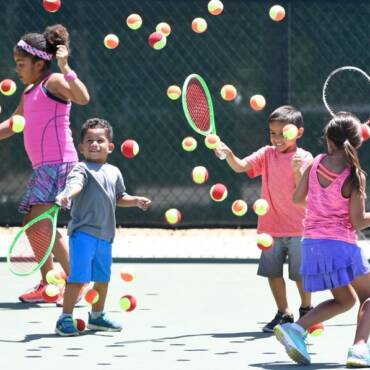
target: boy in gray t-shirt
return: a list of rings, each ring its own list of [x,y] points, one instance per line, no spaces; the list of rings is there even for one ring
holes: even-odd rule
[[[70,257],[70,274],[68,278],[64,296],[63,312],[56,324],[56,333],[63,336],[72,336],[80,334],[74,324],[72,314],[78,295],[84,284],[94,281],[94,288],[99,294],[99,300],[92,305],[92,310],[89,316],[87,327],[92,330],[115,331],[120,331],[123,327],[109,319],[104,312],[104,308],[110,277],[112,258],[112,244],[115,234],[116,223],[115,216],[115,206],[126,207],[136,207],[146,210],[152,202],[146,197],[127,195],[120,169],[105,162],[114,148],[112,127],[107,121],[95,118],[86,121],[82,126],[79,146],[79,150],[86,159],[76,165],[68,176],[65,189],[58,195],[56,200],[64,207],[72,200],[71,220],[68,226]]]

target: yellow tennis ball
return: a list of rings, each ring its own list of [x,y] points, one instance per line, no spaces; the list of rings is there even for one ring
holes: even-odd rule
[[[206,31],[207,29],[207,23],[205,19],[203,18],[195,18],[192,22],[192,30],[197,33],[202,33]]]
[[[176,100],[180,98],[181,96],[181,88],[179,86],[175,85],[172,85],[168,87],[167,92],[167,96],[172,100]]]
[[[23,116],[19,115],[13,115],[9,120],[9,126],[13,132],[18,133],[23,131],[25,126],[25,119]]]
[[[171,34],[171,28],[169,24],[165,22],[161,22],[156,26],[156,30],[157,32],[161,32],[163,34],[167,37]]]
[[[267,213],[269,209],[269,205],[267,201],[266,200],[261,198],[261,199],[256,200],[253,205],[253,209],[255,213],[259,216],[262,216],[266,214]]]
[[[240,200],[236,200],[232,203],[232,207],[231,208],[234,215],[239,216],[244,216],[246,213],[248,209],[247,203],[243,200],[239,199]]]
[[[260,233],[262,234],[257,234],[257,237],[256,242],[259,249],[263,250],[267,250],[272,247],[274,242],[273,238],[269,234],[265,233]]]
[[[216,149],[219,147],[220,143],[220,138],[215,134],[210,134],[205,137],[205,144],[208,149]]]
[[[182,148],[186,151],[190,152],[193,151],[197,148],[197,142],[195,138],[188,136],[190,137],[185,137],[182,142]]]
[[[233,85],[227,84],[222,87],[220,92],[223,99],[227,101],[231,101],[235,99],[237,95],[237,91],[235,87]]]
[[[285,9],[280,5],[275,5],[271,7],[269,11],[269,15],[271,19],[278,22],[283,20],[285,17]]]
[[[181,213],[177,209],[173,208],[168,210],[165,213],[165,219],[167,223],[173,225],[179,223],[181,220]]]
[[[224,8],[223,4],[221,1],[217,0],[210,0],[208,4],[208,10],[210,14],[214,15],[218,15],[222,13]]]
[[[46,280],[48,284],[59,285],[65,285],[66,274],[62,271],[58,271],[53,269],[51,270],[49,270],[46,275]]]
[[[201,184],[205,183],[208,179],[208,173],[207,169],[203,166],[197,166],[193,168],[192,173],[192,177],[193,181],[197,184]]]
[[[93,304],[97,303],[99,299],[99,295],[98,291],[94,289],[90,289],[85,295],[85,299],[89,304]]]
[[[140,15],[133,13],[127,17],[126,22],[127,25],[130,29],[135,30],[139,29],[142,25],[142,19]]]
[[[5,79],[0,82],[0,91],[3,95],[8,96],[10,96],[14,94],[17,88],[17,87],[14,81],[10,79]]]
[[[128,312],[132,311],[136,308],[137,304],[136,298],[131,295],[125,295],[121,297],[120,300],[119,305],[120,303],[120,308],[124,311]]]
[[[118,47],[119,43],[119,39],[117,35],[113,34],[109,34],[105,36],[104,40],[104,44],[106,48],[110,49],[114,49]]]
[[[253,110],[257,111],[261,110],[265,107],[266,103],[265,99],[262,95],[258,94],[254,95],[250,98],[250,105]]]
[[[283,127],[283,137],[287,140],[294,140],[297,138],[298,134],[298,127],[293,124],[288,124]]]
[[[156,49],[154,50],[159,50],[163,49],[166,45],[167,39],[165,35],[163,33],[159,32],[154,32],[149,35],[148,42],[151,48]]]

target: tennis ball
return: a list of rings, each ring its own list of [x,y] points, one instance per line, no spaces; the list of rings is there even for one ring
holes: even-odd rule
[[[129,15],[126,20],[126,23],[129,28],[133,30],[135,30],[139,29],[142,25],[142,19],[140,15],[134,13],[134,14]]]
[[[220,138],[215,134],[210,134],[205,137],[205,144],[208,149],[216,149],[219,147],[220,143]]]
[[[218,15],[222,13],[224,8],[223,4],[221,1],[217,0],[210,0],[208,4],[208,10],[210,14],[214,15]]]
[[[253,95],[250,99],[250,105],[253,110],[257,111],[261,110],[265,107],[266,103],[265,99],[262,95],[256,94],[257,95]]]
[[[192,137],[185,137],[182,141],[182,148],[186,151],[190,152],[195,150],[197,147],[197,140]]]
[[[0,82],[0,91],[3,95],[8,96],[10,96],[14,94],[17,88],[15,83],[13,80],[9,79],[5,79]]]
[[[43,7],[46,11],[50,12],[54,12],[58,11],[61,6],[61,0],[43,0]]]
[[[180,211],[174,208],[170,209],[165,212],[165,219],[167,223],[172,225],[176,224],[180,222],[182,217]]]
[[[244,216],[246,213],[248,209],[247,203],[243,200],[238,199],[240,200],[236,200],[232,203],[232,207],[231,208],[234,215],[239,216]]]
[[[195,18],[192,22],[192,30],[197,33],[202,33],[206,31],[207,29],[207,23],[205,19],[203,18]]]
[[[172,85],[168,87],[167,92],[167,96],[172,100],[176,100],[180,98],[181,96],[181,88],[179,86],[175,85]]]
[[[288,124],[283,127],[283,137],[287,140],[294,140],[297,138],[298,134],[298,127],[293,124]]]
[[[227,84],[222,87],[220,92],[223,99],[227,101],[231,101],[235,99],[237,95],[237,91],[235,87],[233,85]]]
[[[253,207],[254,212],[259,216],[261,216],[265,215],[268,211],[269,210],[269,206],[268,202],[264,199],[260,198],[262,199],[258,199],[254,202]]]
[[[79,318],[72,320],[74,321],[74,325],[79,332],[83,332],[85,330],[86,326],[85,322],[83,322],[85,321]]]
[[[109,34],[105,36],[104,40],[104,44],[106,48],[110,49],[114,49],[118,47],[119,43],[119,39],[117,35],[113,34]]]
[[[134,140],[130,139],[128,139],[124,141],[121,146],[121,152],[124,156],[128,158],[132,158],[136,156],[139,152],[139,147],[138,143]]]
[[[275,5],[270,8],[269,13],[270,18],[275,21],[278,22],[282,21],[285,17],[285,9],[280,5]]]
[[[137,302],[135,298],[131,295],[125,295],[121,297],[120,300],[119,305],[120,303],[120,308],[124,311],[128,312],[132,311],[136,308]]]
[[[262,234],[257,234],[257,238],[256,240],[258,248],[262,250],[267,250],[272,247],[273,243],[274,242],[272,236],[266,233],[260,233]]]
[[[217,202],[220,202],[226,199],[228,192],[226,186],[221,183],[217,183],[210,188],[210,195],[211,199]]]
[[[131,282],[136,279],[136,274],[134,270],[126,268],[124,268],[120,273],[121,279],[126,282]]]
[[[167,40],[165,35],[163,33],[159,32],[154,32],[149,35],[148,42],[151,48],[156,49],[154,50],[159,50],[163,49],[166,45]]]
[[[307,331],[310,335],[315,336],[319,336],[323,333],[324,329],[324,327],[323,323],[317,323],[308,328]]]
[[[85,295],[85,301],[90,304],[94,304],[98,302],[99,298],[99,294],[97,290],[93,289],[89,289]]]
[[[60,292],[59,288],[55,285],[51,284],[47,284],[42,291],[42,296],[45,302],[54,302],[59,298]]]
[[[46,282],[47,280],[48,284],[59,285],[65,285],[66,275],[64,271],[50,270],[49,270],[46,275]]]
[[[197,184],[201,184],[205,183],[208,179],[208,173],[207,169],[203,166],[197,166],[193,168],[192,173],[192,177],[193,181]]]
[[[362,136],[363,141],[367,141],[369,139],[370,135],[370,129],[367,123],[363,123],[365,124],[361,124]]]
[[[22,132],[25,126],[25,120],[23,116],[19,115],[15,115],[9,118],[9,126],[13,132],[18,133]]]
[[[171,28],[169,24],[165,22],[161,22],[156,26],[156,30],[157,32],[161,32],[163,34],[167,37],[169,36],[171,32]]]

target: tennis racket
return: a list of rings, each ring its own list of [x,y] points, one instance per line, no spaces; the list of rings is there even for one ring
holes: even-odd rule
[[[322,97],[325,106],[329,113],[333,116],[340,111],[347,111],[357,114],[364,113],[368,116],[368,108],[370,88],[370,76],[365,72],[359,68],[352,66],[343,66],[332,71],[326,79],[323,86]]]
[[[57,219],[60,207],[57,203],[54,206],[37,217],[31,220],[21,228],[14,238],[9,247],[7,257],[7,263],[11,272],[19,276],[27,276],[40,269],[50,255],[54,245],[56,235]]]
[[[204,79],[197,74],[190,74],[185,80],[182,89],[182,106],[187,121],[191,128],[198,133],[204,136],[211,134],[217,134],[216,129],[214,114],[213,104],[210,92]],[[216,152],[216,155],[221,159],[225,159],[226,155],[222,152]]]

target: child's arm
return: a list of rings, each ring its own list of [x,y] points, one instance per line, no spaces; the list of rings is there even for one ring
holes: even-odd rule
[[[0,140],[6,139],[10,137],[16,133],[10,128],[10,124],[9,119],[6,120],[0,123]],[[13,113],[12,115],[23,115],[23,97],[22,97],[20,102],[16,109]]]
[[[122,207],[137,207],[143,210],[147,210],[151,204],[151,200],[145,197],[137,196],[133,196],[128,194],[124,194],[117,202],[117,206]]]
[[[63,191],[56,196],[56,202],[62,206],[63,207],[67,207],[71,199],[79,194],[83,188],[84,187],[80,184],[67,184],[67,185]]]
[[[352,225],[355,229],[360,230],[370,227],[370,212],[366,212],[365,205],[365,200],[363,195],[359,192],[355,190],[352,190],[350,200],[350,217]],[[361,174],[364,185],[365,190],[366,188],[366,182],[365,175]]]
[[[238,173],[250,171],[251,167],[245,158],[241,159],[235,156],[231,149],[225,144],[221,141],[220,144],[219,148],[217,148],[217,152],[221,152],[225,154],[226,156],[226,160],[228,164],[234,171]]]
[[[292,197],[293,202],[303,207],[306,207],[306,199],[308,191],[308,185],[309,175],[312,165],[308,166],[310,167],[307,167],[299,181],[293,194],[293,199]]]

